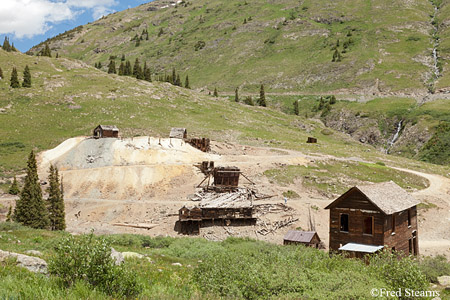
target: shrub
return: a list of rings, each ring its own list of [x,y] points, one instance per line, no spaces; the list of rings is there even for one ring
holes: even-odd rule
[[[77,238],[70,236],[63,238],[55,248],[55,253],[51,258],[49,262],[49,273],[58,276],[62,284],[67,287],[74,285],[77,281],[84,281],[93,287],[97,287],[105,293],[112,295],[129,297],[140,293],[142,288],[138,283],[134,275],[130,272],[126,270],[124,266],[116,266],[111,256],[111,249],[108,242],[102,238],[96,238],[93,233],[88,235],[83,235]]]

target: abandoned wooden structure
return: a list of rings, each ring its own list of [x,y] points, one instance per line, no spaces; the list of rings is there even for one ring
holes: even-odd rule
[[[210,139],[208,138],[190,138],[188,141],[189,144],[195,148],[196,148],[204,152],[208,152],[211,150],[210,145]]]
[[[393,181],[375,184],[353,187],[330,204],[325,208],[330,210],[330,228],[329,235],[330,239],[329,246],[330,251],[344,251],[355,257],[362,257],[367,254],[377,252],[384,246],[390,249],[406,254],[419,255],[418,239],[417,208],[418,201],[411,196]]]
[[[239,177],[241,173],[239,168],[235,167],[216,167],[218,168],[214,168],[213,174],[214,180],[214,184],[216,187],[227,188],[234,188],[239,186]]]
[[[299,244],[305,245],[310,247],[319,248],[321,241],[316,231],[307,231],[289,230],[284,237],[283,242],[284,245]]]
[[[94,138],[104,138],[109,137],[118,138],[119,130],[116,126],[112,125],[99,125],[93,130],[93,134]]]
[[[172,128],[170,132],[169,138],[186,139],[187,139],[187,132],[186,128]]]
[[[312,137],[308,137],[307,139],[307,143],[317,143],[317,138]]]
[[[239,190],[239,191],[228,193],[207,193],[201,197],[201,201],[199,205],[191,208],[183,206],[179,211],[180,232],[186,234],[197,234],[200,232],[200,228],[209,225],[251,225],[256,223],[256,218],[253,217],[253,205],[252,200],[253,194],[246,190]]]

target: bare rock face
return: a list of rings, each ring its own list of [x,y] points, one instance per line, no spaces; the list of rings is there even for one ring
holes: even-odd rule
[[[450,287],[450,276],[441,276],[437,278],[438,281],[440,285],[444,286],[445,287]]]
[[[21,254],[12,252],[4,251],[0,250],[0,261],[3,261],[9,258],[15,258],[16,260],[17,266],[23,267],[27,269],[32,272],[38,273],[42,273],[46,274],[47,272],[47,263],[43,259],[36,257]]]

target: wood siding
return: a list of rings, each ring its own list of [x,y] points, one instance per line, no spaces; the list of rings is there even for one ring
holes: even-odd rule
[[[417,210],[416,206],[415,206],[410,209],[411,224],[412,225],[408,226],[408,210],[403,211],[395,214],[395,232],[392,231],[392,215],[386,216],[384,222],[384,243],[387,247],[391,248],[395,248],[396,251],[403,251],[407,256],[410,252],[409,245],[409,240],[412,240],[415,232],[415,237],[413,242],[416,243],[416,251],[412,250],[414,251],[410,254],[419,255],[418,240]],[[414,243],[412,246],[414,247]]]

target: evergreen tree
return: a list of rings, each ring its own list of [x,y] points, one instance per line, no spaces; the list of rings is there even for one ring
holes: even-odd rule
[[[244,99],[244,103],[248,105],[254,106],[254,102],[253,101],[252,96],[248,96]]]
[[[13,52],[17,52],[17,50],[14,45],[14,43],[12,43],[11,48],[12,53]]]
[[[218,91],[216,87],[215,88],[213,94],[214,97],[218,97]]]
[[[298,116],[299,114],[299,102],[297,99],[296,102],[295,100],[293,104],[294,108],[294,114]]]
[[[174,67],[172,70],[171,82],[170,80],[170,82],[174,85],[176,85],[176,80],[177,76],[176,75],[176,71]]]
[[[125,72],[125,66],[123,62],[121,62],[119,68],[118,75],[123,76]]]
[[[20,192],[19,186],[17,180],[15,175],[13,181],[9,190],[9,194],[14,195],[18,195]]]
[[[258,100],[258,105],[261,106],[266,107],[266,102],[265,95],[264,86],[265,85],[261,84],[260,91],[260,96]]]
[[[44,201],[42,198],[42,193],[37,172],[37,165],[35,155],[33,151],[31,151],[27,164],[27,174],[25,178],[24,186],[21,192],[19,200],[16,201],[16,206],[14,210],[14,220],[26,226],[29,226],[33,228],[39,228],[43,229],[48,227],[50,223]]]
[[[18,88],[20,87],[20,83],[19,83],[17,70],[14,66],[13,68],[10,81],[10,86],[13,88]]]
[[[108,74],[116,74],[116,69],[115,62],[114,60],[110,60],[110,62],[108,66]]]
[[[328,102],[332,105],[336,103],[336,98],[333,94],[330,98],[330,102]]]
[[[56,58],[59,58],[59,53],[57,51],[56,55]]]
[[[186,75],[185,82],[185,88],[190,89],[191,87],[190,86],[189,79],[188,75]]]
[[[138,79],[144,79],[144,75],[138,58],[136,58],[133,69],[133,71],[132,75]]]
[[[324,108],[325,102],[323,98],[324,97],[320,97],[318,106],[318,110],[322,110]]]
[[[9,42],[9,38],[5,36],[5,37],[2,48],[4,49],[2,50],[9,52],[11,51],[11,47]]]
[[[3,79],[3,72],[0,66],[0,80]]]
[[[46,43],[44,48],[45,49],[41,50],[41,56],[53,57],[51,55],[51,51],[48,44]]]
[[[332,62],[340,62],[341,60],[341,55],[338,49],[335,49],[334,54],[333,52]]]
[[[181,81],[180,76],[178,73],[176,77],[175,84],[177,86],[182,87],[182,85]]]
[[[22,87],[31,87],[31,75],[30,70],[27,64],[26,66],[23,73],[23,80]]]
[[[125,61],[125,55],[123,53],[121,59],[122,62]]]
[[[50,222],[50,230],[65,230],[65,213],[64,202],[62,192],[62,181],[60,186],[59,178],[58,169],[51,164],[49,172],[49,184],[48,193],[47,206]]]
[[[136,39],[135,47],[139,47],[140,45],[140,39],[138,39],[140,38]]]
[[[12,208],[10,204],[6,218],[6,222],[11,222],[12,220]]]
[[[160,28],[160,30],[158,34],[158,38],[159,37],[164,34],[164,32],[163,28]]]
[[[132,74],[132,69],[131,64],[129,60],[127,60],[125,66],[125,70],[124,75],[129,76],[133,75]]]
[[[239,102],[239,95],[238,86],[235,90],[235,102]]]
[[[151,71],[149,67],[147,65],[145,61],[144,66],[144,80],[149,81],[147,82],[152,82],[151,73]]]
[[[99,69],[103,68],[102,67],[102,66],[101,62],[98,62],[97,67]]]

